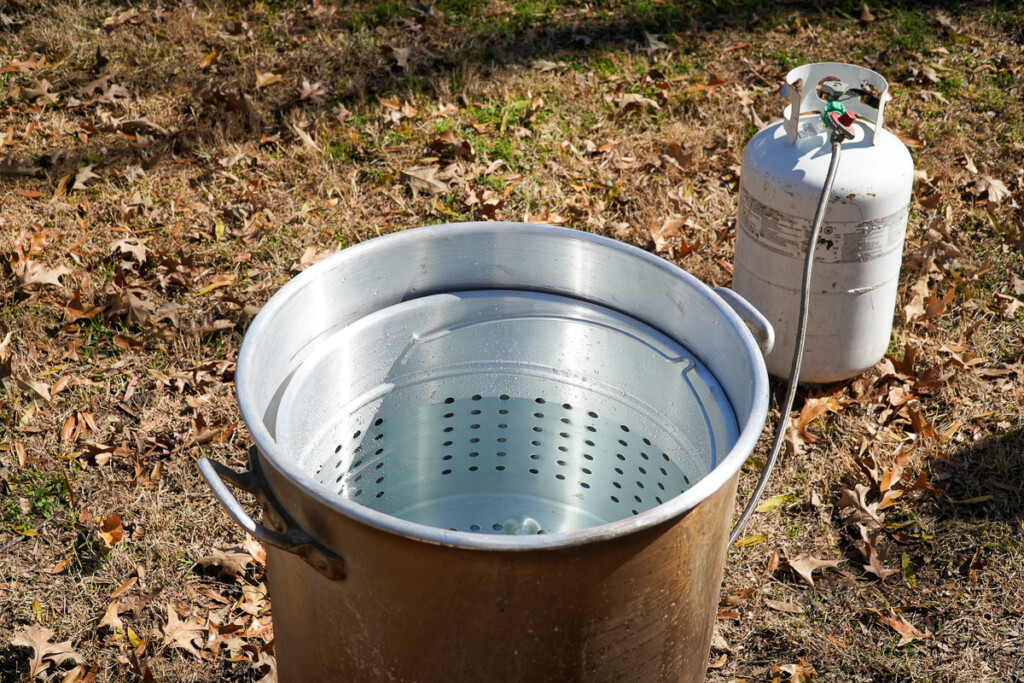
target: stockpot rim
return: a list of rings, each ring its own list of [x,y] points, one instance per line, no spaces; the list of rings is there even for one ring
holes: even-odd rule
[[[236,362],[235,385],[239,409],[259,452],[260,459],[319,504],[367,526],[413,540],[450,547],[474,550],[528,551],[568,548],[618,538],[677,519],[717,492],[735,476],[756,446],[768,413],[768,379],[765,361],[754,337],[738,314],[711,288],[686,271],[672,263],[639,248],[614,239],[569,228],[514,222],[470,222],[424,226],[378,236],[347,248],[311,266],[281,287],[265,304],[246,331]],[[457,240],[484,231],[498,231],[522,237],[561,235],[567,239],[588,242],[598,248],[616,251],[665,273],[708,299],[724,322],[738,338],[755,372],[751,380],[751,405],[745,420],[736,415],[741,430],[735,444],[710,472],[683,493],[639,515],[572,532],[514,536],[493,535],[450,530],[407,521],[348,500],[322,487],[280,448],[264,423],[257,396],[258,368],[254,360],[257,349],[282,311],[302,292],[307,283],[351,260],[370,258],[373,251],[431,238]],[[698,351],[688,349],[700,358]]]

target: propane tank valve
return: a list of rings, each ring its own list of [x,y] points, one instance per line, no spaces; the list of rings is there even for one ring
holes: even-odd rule
[[[846,140],[852,140],[855,136],[855,132],[851,125],[856,119],[856,115],[851,112],[839,101],[833,100],[827,102],[822,112],[821,117],[822,122],[833,131],[834,134]]]

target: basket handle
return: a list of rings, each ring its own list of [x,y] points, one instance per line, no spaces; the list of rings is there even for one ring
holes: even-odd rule
[[[714,292],[726,302],[741,318],[753,335],[763,356],[767,356],[772,351],[775,341],[775,333],[772,325],[761,312],[735,291],[727,287],[715,287]]]
[[[345,561],[341,556],[322,545],[293,522],[281,509],[275,497],[270,490],[260,468],[257,454],[254,447],[249,453],[249,471],[238,472],[218,462],[205,458],[198,460],[199,470],[217,498],[237,524],[262,543],[271,545],[301,557],[316,570],[331,580],[344,579],[346,574]],[[274,519],[275,530],[258,523],[251,517],[230,490],[228,484],[254,495],[264,508],[265,517]]]

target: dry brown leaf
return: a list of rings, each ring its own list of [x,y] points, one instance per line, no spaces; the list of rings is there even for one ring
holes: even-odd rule
[[[33,53],[32,56],[25,60],[21,60],[17,58],[13,58],[9,64],[1,69],[0,72],[23,73],[27,73],[40,68],[46,64],[46,57],[37,53]]]
[[[283,76],[274,70],[266,72],[256,72],[256,89],[267,87],[270,85],[275,84],[283,80]]]
[[[30,678],[34,678],[47,669],[53,663],[60,664],[69,660],[82,664],[85,660],[76,652],[69,641],[54,643],[49,642],[54,635],[53,631],[38,624],[33,624],[15,634],[11,641],[11,645],[31,648],[33,652],[33,657],[30,663]]]
[[[103,22],[104,27],[110,28],[118,26],[138,17],[138,11],[134,8],[130,8],[117,15],[106,18]]]
[[[663,50],[671,50],[670,46],[664,42],[660,40],[658,35],[652,35],[645,31],[644,32],[645,45],[642,49],[650,56],[652,56],[657,52]]]
[[[50,386],[36,380],[16,378],[16,383],[18,387],[35,399],[40,399],[48,403],[51,402]]]
[[[147,259],[148,250],[144,243],[137,238],[130,237],[112,242],[109,247],[110,251],[116,255],[124,256],[128,256],[140,265],[144,265]]]
[[[411,53],[411,48],[396,48],[389,45],[381,45],[380,49],[382,54],[390,56],[395,62],[395,66],[403,70],[408,69],[409,64],[408,63]]]
[[[242,597],[235,603],[234,607],[243,612],[257,617],[268,609],[268,600],[267,591],[265,585],[261,582],[258,586],[254,586],[246,584],[242,586]]]
[[[224,549],[214,549],[212,553],[199,559],[196,564],[204,568],[211,568],[223,575],[235,578],[243,576],[247,567],[254,563],[254,559],[252,555],[237,547],[231,547]]]
[[[73,184],[71,189],[80,191],[86,189],[86,183],[91,180],[99,178],[101,177],[92,171],[96,164],[90,164],[81,168],[76,172]]]
[[[73,271],[66,266],[60,265],[51,269],[47,269],[37,262],[31,261],[26,266],[22,279],[25,285],[47,285],[59,287],[64,287],[59,278],[65,275],[71,274]]]
[[[1024,303],[1017,299],[1011,296],[996,293],[994,297],[999,306],[999,311],[1002,317],[1010,320],[1014,319],[1018,311],[1024,310]]]
[[[929,296],[930,292],[928,284],[929,277],[925,276],[917,280],[910,289],[911,295],[910,301],[904,308],[905,321],[910,322],[919,318],[925,314],[926,310],[924,302],[925,298]]]
[[[927,320],[938,316],[945,312],[946,308],[953,298],[955,294],[955,288],[951,287],[942,298],[933,295],[928,297],[923,314],[920,318],[922,320]]]
[[[107,627],[114,631],[123,631],[124,627],[123,621],[119,617],[120,611],[120,602],[115,600],[108,605],[103,617],[97,626],[97,629]]]
[[[866,2],[862,2],[861,7],[860,18],[859,16],[861,22],[868,23],[874,22],[876,18],[874,14],[871,12],[869,7]]]
[[[642,111],[649,107],[655,110],[660,110],[661,106],[656,101],[636,93],[622,93],[620,96],[612,100],[619,110],[623,112],[633,110]]]
[[[49,91],[52,85],[47,79],[42,79],[32,83],[31,85],[20,88],[20,94],[23,100],[34,100],[36,105],[41,106],[57,103],[58,97]]]
[[[174,608],[168,604],[167,609],[167,622],[162,628],[164,635],[163,641],[164,645],[184,650],[197,658],[202,659],[201,653],[195,646],[196,641],[201,642],[205,641],[204,633],[207,629],[205,624],[191,621],[182,622]]]
[[[257,564],[265,566],[267,558],[264,546],[252,536],[248,532],[242,545],[243,550],[248,553]]]
[[[320,82],[310,83],[307,79],[303,78],[299,93],[299,101],[310,100],[314,102],[319,102],[323,100],[327,97],[327,93]]]
[[[73,414],[66,419],[60,431],[59,437],[61,442],[66,442],[70,441],[75,431],[77,424],[76,416]]]
[[[921,412],[912,406],[906,406],[904,410],[909,418],[914,432],[923,438],[938,440],[938,436],[933,426]]]
[[[797,663],[787,664],[781,666],[773,667],[773,683],[780,680],[779,673],[786,673],[790,675],[789,683],[814,683],[813,676],[817,673],[813,666],[804,661],[801,657]]]
[[[996,205],[1000,204],[1003,200],[1011,197],[1011,193],[1003,182],[988,175],[979,175],[968,188],[971,193],[980,198],[984,196],[991,204]]]
[[[414,167],[401,171],[401,177],[409,186],[413,193],[414,197],[418,196],[420,191],[426,191],[430,193],[447,193],[449,190],[449,185],[436,177],[439,169],[437,166],[428,166],[426,167]]]
[[[837,567],[841,562],[841,560],[827,560],[816,558],[810,555],[802,554],[795,558],[786,560],[789,566],[806,584],[813,588],[814,586],[812,575],[814,571]]]
[[[213,62],[217,58],[218,52],[215,47],[212,48],[210,53],[203,57],[198,64],[198,68],[201,70],[208,68]]]
[[[792,603],[781,601],[777,601],[766,598],[764,600],[765,605],[771,609],[793,614],[802,614],[804,609]]]
[[[468,206],[474,206],[478,214],[482,217],[488,220],[498,220],[497,211],[503,206],[505,199],[505,194],[500,194],[484,187],[478,187],[471,191],[464,203]]]
[[[689,169],[693,164],[694,159],[693,154],[685,151],[679,143],[669,143],[666,148],[667,155],[682,169]]]
[[[683,219],[679,218],[665,218],[659,226],[654,218],[649,228],[649,232],[655,243],[655,247],[656,251],[665,253],[671,256],[673,252],[672,244],[668,240],[672,237],[682,239],[680,228],[685,224]]]
[[[112,514],[100,522],[99,531],[105,548],[109,550],[122,540],[124,533],[121,517],[116,514]]]
[[[791,419],[791,426],[796,430],[798,439],[804,443],[814,443],[819,438],[806,429],[819,417],[828,412],[839,413],[843,408],[843,404],[840,399],[839,392],[833,394],[807,398],[799,414],[796,418]]]
[[[853,508],[845,519],[847,523],[867,524],[873,528],[881,526],[883,517],[878,514],[878,502],[869,503],[867,499],[870,489],[868,485],[862,484],[856,484],[853,490],[843,488],[837,507],[841,510],[848,508]]]
[[[867,564],[862,565],[866,572],[874,574],[883,581],[890,575],[898,573],[899,569],[886,569],[882,562],[888,557],[877,547],[882,533],[877,529],[869,529],[864,524],[858,525],[861,539],[860,550],[867,560]]]
[[[901,647],[915,640],[926,639],[932,637],[932,633],[927,629],[923,633],[891,608],[889,608],[887,616],[876,610],[872,610],[882,622],[894,629],[901,637],[896,647]]]
[[[104,306],[86,306],[81,300],[82,291],[79,287],[74,293],[64,309],[64,316],[66,321],[70,323],[80,319],[89,319],[96,316],[104,310]]]

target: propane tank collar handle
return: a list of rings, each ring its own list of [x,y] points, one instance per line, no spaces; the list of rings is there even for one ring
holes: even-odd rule
[[[884,77],[872,70],[854,65],[837,63],[821,63],[800,66],[787,73],[782,93],[790,100],[783,113],[785,131],[788,139],[795,144],[799,136],[800,116],[804,113],[822,111],[826,104],[844,102],[847,109],[854,115],[874,123],[865,127],[865,142],[869,147],[874,145],[876,132],[883,126],[884,107],[890,97],[888,83]]]

